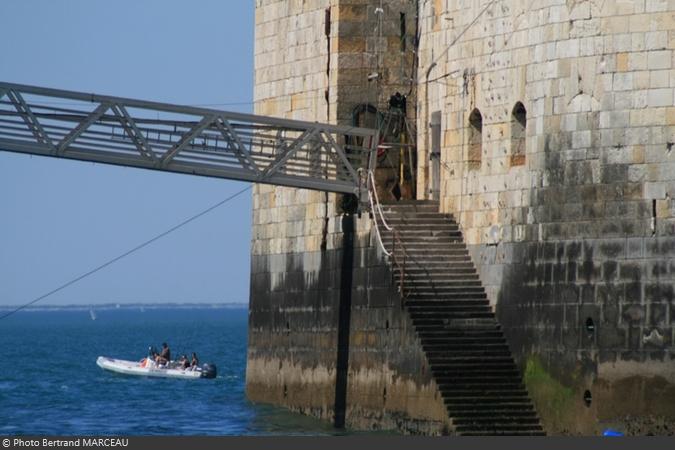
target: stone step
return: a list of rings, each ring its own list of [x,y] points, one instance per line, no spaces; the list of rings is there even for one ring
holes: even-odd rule
[[[476,270],[474,266],[467,262],[454,264],[423,264],[416,260],[406,260],[406,264],[405,267],[407,272],[411,272],[423,274],[440,275],[446,274],[463,273],[476,274]]]
[[[393,279],[397,282],[402,279],[404,283],[409,289],[420,293],[429,292],[441,296],[445,293],[453,293],[456,288],[481,287],[480,281],[475,279],[455,278],[448,278],[440,280],[425,280],[420,277],[415,277],[414,275],[409,277],[408,276],[396,277]]]
[[[422,269],[432,270],[453,269],[467,269],[476,270],[472,262],[464,261],[455,261],[451,262],[443,261],[434,261],[422,262],[418,260],[406,260],[406,267],[412,267]]]
[[[475,398],[472,402],[455,403],[444,401],[447,411],[456,417],[479,417],[504,416],[538,417],[534,408],[531,402],[521,402],[523,401],[500,403],[483,403],[477,402]]]
[[[461,231],[461,230],[458,224],[444,217],[429,217],[427,218],[421,217],[388,216],[387,218],[387,225],[392,228],[402,231],[423,231],[439,229],[445,231]],[[380,221],[378,225],[381,231],[388,231],[386,227]]]
[[[456,308],[465,307],[490,307],[489,302],[484,299],[482,300],[459,300],[451,302],[437,302],[437,305],[417,305],[406,302],[406,306],[410,312],[414,312],[433,311],[431,310],[440,311],[450,311]]]
[[[425,251],[416,254],[409,252],[404,255],[401,251],[394,252],[396,258],[401,261],[405,258],[407,264],[418,265],[427,267],[435,263],[441,265],[447,265],[449,266],[457,264],[473,264],[473,263],[468,255],[452,254],[446,254],[442,255],[437,253],[432,253]]]
[[[459,275],[455,278],[431,279],[413,275],[395,276],[394,279],[397,283],[401,279],[403,279],[405,285],[410,289],[421,293],[426,291],[431,292],[437,295],[441,295],[447,291],[445,290],[466,287],[480,287],[481,285],[479,280],[474,278],[466,278]]]
[[[470,293],[445,294],[444,298],[440,299],[436,297],[424,298],[407,298],[405,302],[406,305],[415,306],[429,306],[450,304],[463,301],[470,302],[477,302],[489,304],[489,300],[486,298],[486,294],[483,292],[474,293],[468,292]]]
[[[492,372],[513,372],[520,373],[511,358],[506,361],[477,361],[473,362],[469,361],[462,362],[452,361],[445,362],[441,361],[434,363],[430,363],[431,371],[440,375],[445,374],[468,373],[466,374],[481,373],[481,371]]]
[[[468,363],[482,363],[487,367],[493,366],[500,363],[508,363],[513,364],[512,358],[509,356],[493,356],[487,357],[483,355],[458,355],[454,356],[441,355],[437,356],[427,357],[427,358],[431,367],[450,366],[458,369]]]
[[[457,426],[455,430],[463,436],[483,436],[487,435],[498,436],[519,436],[524,435],[528,436],[535,435],[544,435],[540,428],[542,427],[528,424],[518,425],[507,425],[505,424],[501,426],[497,425],[493,427],[467,426]]]
[[[412,258],[416,261],[420,261],[425,263],[437,261],[438,262],[464,262],[468,263],[472,261],[467,249],[465,248],[455,247],[453,243],[442,246],[443,248],[433,247],[414,248],[414,246],[405,246],[405,253],[399,245],[394,249],[394,253],[398,256],[401,255],[401,257],[405,255]],[[392,249],[391,243],[385,243],[388,249]]]
[[[407,240],[402,240],[407,253],[412,253],[419,251],[429,252],[431,250],[439,254],[451,252],[462,253],[468,255],[468,250],[462,242],[448,239],[444,241],[439,238],[437,239],[423,239],[415,240],[411,239]],[[391,246],[391,240],[386,237],[383,237],[383,242],[389,246]]]
[[[448,349],[461,348],[467,350],[477,348],[483,348],[493,350],[497,348],[503,348],[508,349],[508,346],[503,338],[491,338],[491,340],[484,338],[480,339],[464,338],[420,338],[421,341],[425,349],[429,349],[431,351],[441,349]]]
[[[522,381],[521,374],[513,359],[507,342],[498,323],[463,238],[461,229],[453,217],[439,213],[439,203],[410,201],[383,205],[387,221],[395,230],[382,232],[385,244],[394,249],[397,263],[403,266],[395,266],[393,277],[394,283],[403,283],[404,303],[426,356],[431,371],[442,395],[449,414],[459,434],[494,435],[543,435],[538,418]],[[394,234],[401,238],[394,244]]]
[[[500,413],[488,412],[483,412],[476,414],[455,414],[452,421],[457,425],[465,425],[487,423],[506,423],[510,422],[515,423],[533,423],[539,426],[539,419],[534,411],[521,411],[517,410]]]
[[[406,292],[406,298],[408,302],[425,301],[452,302],[453,300],[483,299],[486,297],[481,297],[482,292],[449,292],[447,288],[441,291],[437,290],[430,291],[411,289]]]
[[[398,235],[399,240],[395,241],[394,240],[390,232],[385,232],[381,234],[382,240],[384,244],[391,248],[400,241],[406,249],[410,247],[421,246],[432,246],[440,250],[440,249],[450,247],[451,249],[454,244],[461,242],[461,234],[456,234],[443,232],[439,232],[435,234],[411,233],[402,233]]]
[[[410,312],[409,315],[414,320],[420,321],[428,319],[436,319],[440,320],[447,319],[451,320],[460,317],[460,318],[469,317],[474,318],[485,317],[489,317],[492,313],[489,307],[465,307],[461,308],[456,308],[451,310],[439,311],[424,311]]]
[[[424,326],[416,330],[417,334],[420,336],[425,335],[428,333],[433,333],[438,336],[441,336],[441,332],[444,337],[448,333],[456,332],[460,332],[465,330],[469,328],[451,328],[445,325],[441,326]],[[486,331],[493,331],[493,329],[485,328],[480,329]]]
[[[485,311],[465,312],[460,312],[444,314],[442,317],[434,316],[420,316],[416,318],[414,316],[413,320],[420,325],[444,325],[451,326],[459,324],[453,324],[454,319],[493,319],[494,314],[490,310]]]
[[[411,274],[429,277],[443,277],[444,274],[459,274],[478,275],[477,270],[473,266],[466,263],[457,263],[425,264],[412,260],[406,259],[404,266],[403,261],[399,261],[400,265],[405,268],[406,274]],[[393,272],[395,275],[399,275],[399,269],[397,266]]]
[[[437,381],[437,384],[445,397],[485,396],[490,397],[498,395],[522,395],[527,396],[527,392],[522,383],[516,382],[505,382],[501,381],[482,383],[478,382],[474,383],[470,383],[466,382],[461,384],[448,382],[444,383]]]
[[[477,417],[502,416],[511,416],[536,417],[536,412],[531,404],[523,404],[520,403],[512,405],[493,405],[493,407],[489,409],[475,409],[475,405],[473,404],[463,407],[446,406],[446,409],[455,417]]]
[[[490,371],[486,370],[482,372],[476,371],[472,372],[452,371],[447,371],[443,372],[433,371],[436,381],[445,383],[471,381],[482,382],[491,381],[502,381],[507,379],[512,380],[520,380],[518,372],[514,370],[504,371]]]
[[[427,330],[419,331],[418,334],[421,339],[426,338],[443,338],[466,339],[496,339],[505,340],[501,331],[497,330],[493,331],[469,332],[441,329],[443,330]]]
[[[442,362],[457,361],[461,359],[473,358],[475,359],[482,358],[486,360],[493,358],[498,358],[502,357],[506,358],[510,357],[510,353],[508,350],[488,349],[481,350],[477,349],[471,349],[466,351],[460,350],[445,351],[433,350],[426,351],[427,359],[432,366],[436,362]]]
[[[485,293],[480,291],[462,291],[464,290],[450,291],[447,287],[441,290],[408,289],[407,293],[407,301],[413,302],[418,301],[434,301],[431,299],[436,299],[435,301],[442,302],[452,302],[453,300],[466,299],[482,299],[486,298],[479,296]]]
[[[447,306],[460,305],[484,305],[488,306],[490,304],[488,298],[478,295],[477,296],[468,298],[458,298],[450,300],[416,300],[408,299],[405,303],[406,307],[411,308],[442,308]]]
[[[466,279],[472,281],[479,280],[479,276],[473,268],[454,268],[450,267],[444,268],[426,268],[411,266],[407,263],[404,265],[400,262],[401,266],[405,271],[405,275],[413,277],[417,280],[439,281],[446,280]],[[398,266],[394,272],[394,276],[401,276]]]
[[[503,337],[477,337],[465,336],[457,337],[438,334],[434,336],[420,336],[420,340],[427,346],[429,346],[429,350],[437,350],[444,347],[453,349],[460,345],[464,345],[466,350],[481,349],[481,348],[493,350],[498,346],[502,346],[506,349],[508,349],[508,345]],[[420,334],[430,330],[420,330]],[[432,348],[433,345],[439,348]],[[446,331],[451,331],[451,329]]]
[[[449,413],[453,420],[457,431],[469,431],[478,432],[482,430],[488,432],[503,431],[511,431],[518,429],[538,432],[542,431],[538,416],[516,416],[510,417],[506,415],[498,415],[492,418],[457,417],[451,413]]]
[[[473,280],[471,280],[469,285],[461,285],[461,284],[450,286],[445,287],[441,290],[437,288],[434,293],[437,299],[442,300],[458,295],[462,294],[485,293],[484,289],[480,283]]]
[[[434,235],[457,234],[461,235],[461,231],[458,226],[447,223],[440,222],[436,223],[429,223],[428,221],[424,221],[417,224],[406,223],[402,221],[401,222],[393,221],[388,223],[390,230],[386,227],[380,225],[380,230],[381,234],[390,236],[396,232],[402,236],[427,235]]]
[[[531,405],[530,399],[525,395],[506,395],[506,393],[500,393],[493,396],[464,396],[458,395],[444,399],[447,409],[452,411],[456,411],[458,407],[462,407],[466,408],[471,407],[475,410],[490,410],[496,407],[503,409],[508,406],[517,406],[519,407]]]
[[[527,430],[525,431],[520,431],[490,432],[470,431],[466,431],[459,433],[462,436],[469,436],[467,437],[476,436],[529,436],[546,436],[546,433],[542,431],[535,431]]]
[[[440,213],[437,206],[429,205],[421,205],[417,207],[382,207],[384,215],[387,220],[391,217],[415,217],[426,218],[424,217],[432,218],[441,216],[452,217]]]
[[[495,329],[495,324],[487,325],[472,323],[466,324],[465,321],[454,319],[453,320],[441,323],[419,323],[415,324],[418,328],[415,330],[420,333],[432,331],[437,332],[443,331],[448,332],[452,331],[475,330],[491,331]]]

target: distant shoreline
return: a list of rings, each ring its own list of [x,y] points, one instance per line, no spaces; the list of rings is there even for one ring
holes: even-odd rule
[[[22,311],[60,311],[62,310],[73,311],[84,310],[82,311],[97,310],[136,309],[142,308],[145,309],[239,309],[248,308],[248,303],[230,303],[116,303],[94,304],[41,305],[26,307]],[[8,305],[4,306],[0,305],[0,311],[8,311],[13,310],[19,307],[18,305]]]

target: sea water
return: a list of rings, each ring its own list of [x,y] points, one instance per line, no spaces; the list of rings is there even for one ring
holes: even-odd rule
[[[97,435],[183,435],[336,434],[330,424],[274,407],[253,404],[245,398],[245,380],[247,325],[247,308],[123,306],[119,308],[89,308],[21,311],[0,321],[0,434]],[[162,341],[169,344],[174,358],[182,354],[197,353],[201,363],[211,362],[217,365],[217,379],[184,380],[127,376],[102,370],[95,364],[98,355],[129,360],[139,360],[147,355],[149,345],[160,348]]]

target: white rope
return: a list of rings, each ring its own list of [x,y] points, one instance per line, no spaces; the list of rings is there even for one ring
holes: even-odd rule
[[[383,253],[387,256],[391,256],[391,252],[386,249],[382,240],[377,217],[378,214],[383,224],[388,231],[392,231],[392,229],[385,220],[384,216],[375,187],[375,181],[372,171],[368,171],[368,195],[370,204],[374,217],[374,221],[376,236]],[[375,203],[373,200],[375,197]]]

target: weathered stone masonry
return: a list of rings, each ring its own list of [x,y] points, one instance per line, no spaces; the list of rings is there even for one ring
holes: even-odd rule
[[[675,162],[672,150],[675,134],[673,49],[675,44],[675,3],[671,1],[545,1],[494,1],[456,44],[448,46],[491,1],[422,1],[420,72],[436,62],[426,82],[420,78],[418,127],[424,130],[426,113],[442,112],[441,209],[456,214],[500,319],[523,366],[528,387],[549,432],[595,433],[609,423],[630,431],[664,433],[675,419],[675,364],[673,296],[675,241]],[[521,101],[526,111],[525,151],[514,159],[521,143],[514,134],[514,106]],[[478,165],[471,156],[472,110],[482,115],[482,145]],[[430,182],[427,158],[421,156],[419,193],[427,191]],[[426,154],[425,139],[419,139],[419,152]],[[590,407],[583,402],[586,391],[591,394]]]
[[[251,289],[247,375],[247,396],[253,401],[272,403],[359,429],[398,429],[413,433],[437,434],[448,428],[447,415],[408,316],[404,313],[387,264],[372,237],[369,218],[340,214],[339,196],[332,194],[256,185],[254,195]],[[386,1],[385,16],[392,19],[382,30],[382,40],[374,32],[377,19],[372,1],[283,1],[256,1],[255,113],[351,125],[354,107],[367,103],[379,107],[395,92],[409,90],[415,14],[412,2]],[[403,12],[408,32],[406,51],[402,50],[400,31]],[[367,82],[368,75],[379,68],[382,81]]]
[[[349,125],[355,106],[366,103],[381,107],[394,91],[407,92],[414,78],[407,112],[418,121],[417,197],[426,199],[433,184],[430,121],[440,115],[440,209],[457,217],[488,294],[524,372],[527,385],[548,433],[594,434],[611,425],[632,433],[673,433],[675,418],[674,304],[675,256],[675,96],[675,2],[671,0],[453,0],[385,1],[382,39],[375,34],[377,0],[256,0],[255,100],[257,113]],[[354,233],[346,236],[338,198],[330,194],[257,185],[254,194],[251,299],[247,393],[252,400],[270,402],[335,421],[343,412],[347,425],[358,428],[397,428],[414,432],[437,433],[449,426],[433,380],[424,371],[424,358],[407,317],[402,312],[386,264],[374,244],[367,216],[354,220]],[[413,45],[401,46],[399,19],[406,20],[406,44],[414,44],[415,8],[419,7],[419,68],[411,75]],[[346,295],[344,274],[351,266],[352,290]],[[345,379],[337,367],[347,363],[345,392],[336,389]],[[344,243],[353,241],[353,257],[344,258]],[[375,68],[381,71],[378,84],[366,81]]]

